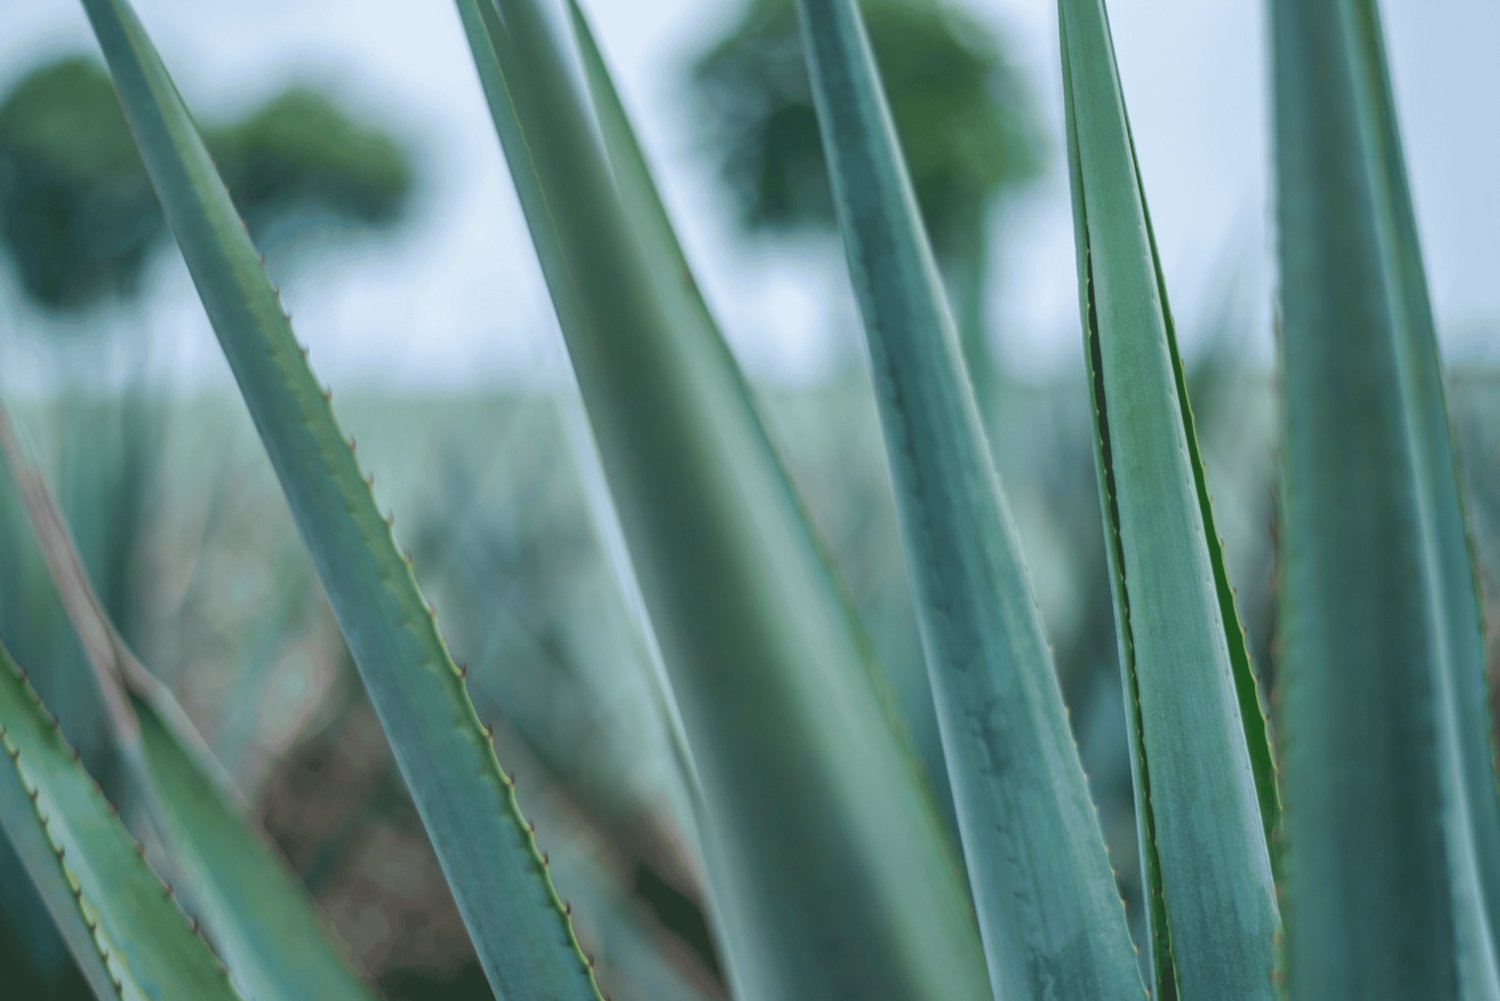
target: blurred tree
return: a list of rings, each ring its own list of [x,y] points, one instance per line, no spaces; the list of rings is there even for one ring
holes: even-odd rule
[[[287,89],[226,128],[209,128],[207,141],[242,214],[253,229],[283,222],[292,223],[307,210],[359,225],[386,226],[399,220],[411,187],[413,171],[406,153],[392,138],[374,126],[360,123],[317,91],[301,86]]]
[[[968,12],[945,0],[861,0],[861,7],[926,226],[949,286],[972,375],[984,400],[993,362],[987,349],[983,311],[985,285],[991,263],[987,233],[988,209],[1040,172],[1042,143],[1035,108],[994,32]],[[704,132],[722,175],[738,203],[743,224],[751,230],[790,232],[832,228],[834,222],[821,145],[800,43],[795,0],[748,0],[739,19],[697,58],[690,77],[704,117]]]
[[[68,56],[36,68],[19,82],[0,105],[0,235],[24,292],[42,307],[69,312],[135,294],[149,255],[166,237],[163,219],[106,72],[92,57]],[[235,122],[205,127],[206,139],[245,219],[261,239],[296,235],[311,221],[386,226],[399,218],[413,183],[413,169],[404,148],[380,128],[358,121],[317,91],[296,87],[276,95]]]

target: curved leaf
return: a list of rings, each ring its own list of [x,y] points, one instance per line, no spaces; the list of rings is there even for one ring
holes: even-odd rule
[[[1276,802],[1265,726],[1216,537],[1145,204],[1102,0],[1064,0],[1059,8],[1082,313],[1096,424],[1096,452],[1125,688],[1156,987],[1160,996],[1272,998],[1278,920],[1268,843]]]
[[[0,763],[0,820],[97,997],[137,1001],[174,1001],[185,998],[218,1001],[239,999],[224,969],[145,861],[144,855],[80,763],[7,650],[0,646],[0,745],[6,756]]]
[[[369,999],[374,995],[350,969],[307,893],[265,837],[249,825],[174,698],[141,666],[107,616],[87,576],[68,529],[41,476],[25,456],[4,407],[0,405],[0,449],[18,487],[63,606],[78,633],[106,705],[117,742],[161,835],[167,839],[174,874],[184,879],[187,903],[203,918],[239,984],[252,999],[292,1001],[311,996],[330,1001]]]
[[[657,248],[626,207],[566,50],[537,4],[526,0],[457,0],[471,49],[554,302],[685,726],[703,789],[705,855],[735,993],[752,998],[981,998],[989,993],[970,904],[942,826],[905,748],[890,726],[838,594],[761,427],[700,324],[643,257]]]
[[[158,196],[278,477],[446,876],[490,983],[502,998],[592,998],[599,992],[538,848],[448,651],[364,479],[292,332],[289,321],[177,92],[139,23],[123,0],[84,0]]]
[[[184,897],[203,919],[235,977],[252,999],[370,999],[375,995],[351,969],[308,894],[273,847],[243,819],[241,810],[193,748],[193,738],[184,733],[186,719],[161,687],[135,683],[130,698],[140,731],[139,756],[144,764],[154,819],[168,846],[171,863],[184,882]]]
[[[802,0],[803,35],[841,229],[866,331],[907,554],[968,868],[996,995],[1080,999],[1141,998],[1144,990],[1096,814],[1091,802],[1019,544],[984,435],[977,406],[856,7],[850,0]]]

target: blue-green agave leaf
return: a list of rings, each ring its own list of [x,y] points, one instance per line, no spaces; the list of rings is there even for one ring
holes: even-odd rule
[[[794,526],[819,552],[828,569],[826,575],[845,610],[853,642],[863,650],[862,657],[892,729],[917,767],[927,766],[926,781],[946,783],[942,761],[918,761],[909,739],[908,722],[920,714],[930,718],[933,709],[924,686],[900,705],[882,665],[874,658],[865,630],[834,568],[833,557],[823,549],[812,521],[760,417],[751,386],[734,357],[694,277],[693,270],[678,239],[639,142],[578,0],[568,0],[575,36],[604,143],[624,207],[636,223],[635,233],[651,249],[642,257],[661,285],[669,309],[680,311],[695,332],[703,355],[698,377],[710,381],[732,395],[759,440],[758,450],[764,452],[782,480],[791,504],[796,508],[801,524]]]
[[[568,0],[571,22],[604,145],[625,210],[630,213],[639,239],[651,248],[642,258],[660,284],[669,309],[683,313],[684,321],[696,334],[696,346],[702,350],[698,378],[711,381],[734,399],[759,442],[757,448],[765,454],[782,480],[790,502],[797,510],[801,524],[796,527],[819,552],[827,567],[828,582],[845,606],[853,641],[864,650],[863,658],[891,727],[918,765],[910,746],[906,720],[882,667],[869,648],[865,631],[834,569],[833,557],[823,550],[811,518],[793,484],[792,479],[761,418],[752,388],[735,358],[694,277],[693,269],[674,229],[644,153],[582,8],[575,0]],[[904,706],[909,712],[931,713],[931,704]]]
[[[1281,565],[1282,728],[1287,742],[1287,979],[1296,996],[1342,999],[1500,998],[1496,947],[1500,827],[1483,679],[1482,632],[1433,323],[1375,4],[1366,0],[1305,4],[1275,0],[1272,6],[1284,385]]]
[[[1155,985],[1159,996],[1271,998],[1279,922],[1269,853],[1277,802],[1266,727],[1214,527],[1184,384],[1102,0],[1061,0],[1060,28],[1083,325],[1096,427],[1096,454],[1125,689]]]
[[[374,995],[351,969],[308,894],[261,832],[245,818],[229,787],[170,692],[141,665],[106,614],[89,579],[65,521],[40,474],[25,455],[4,408],[0,406],[0,451],[19,489],[58,595],[78,634],[93,672],[91,679],[71,678],[73,684],[96,683],[109,710],[114,737],[138,789],[169,849],[170,864],[190,909],[203,920],[240,986],[252,1001],[292,1001],[311,996],[330,1001],[368,1001]]]
[[[549,14],[533,0],[457,0],[476,65],[543,268],[701,779],[705,852],[717,923],[736,994],[749,998],[983,998],[990,994],[972,908],[941,820],[883,706],[839,594],[765,434],[702,317],[647,259],[662,242],[640,205],[626,206],[625,160],[611,161],[570,51]]]
[[[177,1001],[188,997],[205,1001],[238,1001],[226,971],[145,860],[142,851],[82,765],[8,651],[0,646],[0,775],[0,821],[97,998],[125,1001]]]
[[[83,0],[158,196],[288,501],[493,988],[503,999],[592,999],[599,992],[534,838],[430,612],[356,462],[352,443],[341,434],[326,398],[294,337],[289,320],[176,89],[135,16],[124,0]]]
[[[1402,310],[1398,327],[1410,401],[1409,415],[1423,498],[1431,519],[1429,545],[1434,562],[1433,581],[1444,634],[1444,695],[1452,718],[1448,721],[1449,778],[1456,783],[1448,799],[1452,836],[1469,841],[1475,866],[1454,872],[1461,892],[1476,894],[1468,905],[1475,939],[1467,948],[1482,948],[1478,937],[1487,937],[1491,967],[1500,931],[1500,807],[1486,673],[1484,633],[1479,588],[1465,515],[1436,332],[1397,123],[1378,10],[1373,0],[1362,0],[1356,6],[1354,23],[1365,93],[1370,106],[1376,185],[1394,276],[1389,282]],[[1479,929],[1480,921],[1488,923],[1488,936]]]
[[[917,608],[970,878],[996,997],[1142,998],[1144,989],[1096,815],[1088,790],[1014,528],[986,442],[977,406],[857,8],[851,0],[801,0],[803,35],[838,215],[867,337]]]

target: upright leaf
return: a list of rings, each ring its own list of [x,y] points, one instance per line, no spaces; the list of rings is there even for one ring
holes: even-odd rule
[[[912,730],[935,734],[936,720],[926,680],[918,678],[919,684],[902,686],[899,700],[891,680],[870,646],[867,631],[837,573],[832,555],[823,549],[811,517],[795,489],[792,478],[760,417],[752,391],[703,295],[673,227],[627,113],[577,0],[569,0],[572,24],[605,147],[625,210],[630,211],[638,238],[652,248],[642,256],[663,289],[671,309],[681,310],[694,333],[701,360],[697,378],[711,381],[739,401],[760,444],[781,479],[802,523],[795,527],[817,547],[827,568],[826,576],[844,608],[853,642],[858,646],[889,723],[926,782],[951,826],[952,807],[942,752],[917,756]]]
[[[851,0],[801,0],[803,36],[838,216],[864,321],[919,617],[968,868],[995,995],[1066,999],[1141,998],[1144,991],[1118,894],[1015,532],[988,449],[975,400],[857,8]]]
[[[889,724],[826,567],[753,411],[693,314],[643,257],[656,249],[639,214],[628,210],[566,50],[535,0],[457,0],[473,55],[554,302],[701,778],[705,815],[702,824],[711,888],[736,994],[751,998],[982,998],[990,994],[970,904],[938,817],[902,745]]]
[[[293,335],[288,319],[183,103],[137,19],[123,0],[84,0],[158,196],[278,477],[449,883],[491,985],[503,999],[596,997],[597,988],[533,836],[439,632],[353,455]]]
[[[639,142],[585,14],[577,0],[568,0],[570,22],[604,147],[625,210],[631,213],[638,239],[652,247],[645,263],[663,278],[664,291],[681,299],[678,307],[692,310],[705,341],[716,345],[725,351],[725,374],[731,377],[749,398],[749,389],[737,364],[728,354],[727,346],[694,279],[691,265],[678,239]]]
[[[1276,804],[1264,723],[1212,518],[1115,62],[1103,0],[1061,0],[1060,28],[1083,325],[1096,423],[1096,453],[1132,746],[1138,820],[1156,986],[1159,996],[1272,998],[1278,918],[1268,844]]]
[[[910,745],[908,722],[935,724],[925,684],[899,706],[884,669],[871,652],[865,631],[833,566],[832,556],[822,549],[813,523],[759,415],[753,392],[706,302],[676,234],[628,116],[577,0],[569,0],[572,24],[601,133],[624,208],[631,214],[637,238],[650,248],[642,257],[661,287],[670,309],[684,313],[684,321],[695,334],[692,346],[701,353],[697,378],[708,380],[737,400],[758,440],[758,447],[773,465],[802,523],[793,527],[819,549],[827,568],[825,576],[844,608],[850,631],[893,730],[915,762],[927,767],[926,780],[946,785],[944,763],[940,760],[918,762]]]
[[[1287,974],[1296,995],[1325,998],[1500,998],[1495,945],[1500,829],[1484,697],[1481,633],[1435,338],[1375,7],[1367,0],[1304,4],[1276,0],[1272,5],[1284,374],[1284,440],[1281,631],[1283,728],[1287,741]]]
[[[238,997],[224,969],[147,864],[141,851],[81,764],[7,650],[0,646],[0,747],[7,757],[0,761],[0,821],[97,997],[125,1001],[176,1001],[187,997],[207,1001],[236,1001]]]
[[[1378,10],[1372,0],[1359,0],[1353,25],[1370,121],[1375,194],[1380,204],[1389,280],[1400,310],[1397,330],[1410,402],[1408,416],[1429,525],[1435,606],[1440,610],[1446,668],[1443,687],[1452,729],[1447,738],[1450,778],[1456,783],[1449,797],[1451,836],[1467,841],[1476,856],[1474,868],[1454,871],[1461,892],[1473,892],[1483,902],[1471,901],[1471,949],[1489,949],[1491,966],[1500,934],[1500,815],[1480,596],[1466,523],[1437,338],[1398,129]],[[1479,929],[1478,922],[1488,922],[1488,936]]]
[[[187,903],[205,922],[247,997],[261,1001],[293,1001],[310,996],[331,1001],[354,1001],[374,996],[347,964],[306,891],[266,839],[243,818],[216,767],[169,691],[145,671],[107,616],[89,580],[65,522],[40,475],[25,456],[4,408],[0,405],[0,451],[23,497],[27,512],[61,600],[78,633],[111,716],[112,731],[137,787],[168,847],[174,874],[183,879]]]

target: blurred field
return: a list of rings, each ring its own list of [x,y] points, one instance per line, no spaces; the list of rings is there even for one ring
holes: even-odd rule
[[[339,359],[320,371],[417,577],[552,856],[551,865],[615,1001],[714,1001],[726,995],[708,924],[676,730],[571,377],[526,337],[555,338],[550,308],[454,23],[425,90],[372,52],[350,64],[408,94],[390,107],[334,60],[306,80],[279,64],[247,62],[220,82],[247,99],[207,110],[199,124],[288,302],[313,315],[298,333]],[[10,73],[0,107],[0,388],[57,495],[107,610],[145,663],[176,693],[235,787],[391,1001],[492,996],[243,403],[228,383],[106,75],[79,23],[44,39]],[[1086,387],[1083,383],[1055,64],[1028,12],[869,0],[871,28],[973,378],[1013,511],[1121,888],[1143,942],[1130,772]],[[841,260],[793,8],[786,0],[748,0],[681,44],[657,89],[626,87],[702,281],[748,371],[791,376],[759,388],[759,403],[905,714],[939,803],[952,815],[873,400]],[[1168,276],[1175,300],[1204,310],[1182,328],[1192,400],[1219,526],[1259,674],[1276,701],[1276,405],[1264,256],[1234,251],[1269,242],[1257,211],[1224,221],[1265,194],[1262,161],[1192,116],[1259,122],[1260,105],[1225,110],[1200,93],[1191,102],[1133,101],[1148,187],[1172,240]],[[124,782],[93,690],[68,681],[88,674],[8,475],[0,470],[0,634],[149,851],[161,852]],[[1493,303],[1450,259],[1435,284],[1440,316],[1470,349],[1450,383],[1489,630],[1489,675],[1500,676],[1500,368],[1481,366]],[[71,1000],[87,995],[5,841],[0,837],[0,1001]],[[1186,51],[1212,63],[1220,34],[1247,49],[1236,24],[1206,16],[1169,54],[1127,50],[1123,71],[1132,93],[1174,90],[1167,67]],[[1468,205],[1433,224],[1462,257],[1455,215],[1483,230],[1484,209]],[[1423,208],[1468,187],[1432,170]],[[1447,150],[1447,161],[1483,171],[1485,146]],[[1179,225],[1211,203],[1215,225]],[[464,74],[450,94],[443,70],[457,58]],[[1443,101],[1483,86],[1433,88]],[[650,47],[636,39],[630,81]],[[1246,76],[1215,66],[1214,86]]]
[[[349,661],[247,416],[226,396],[174,401],[143,393],[117,400],[64,399],[22,407],[17,417],[53,478],[104,597],[143,658],[174,688],[236,784],[366,966],[393,998],[485,996],[485,988],[440,874]],[[485,719],[492,720],[556,854],[562,889],[599,921],[584,931],[634,999],[667,998],[684,977],[704,996],[717,995],[717,975],[702,918],[679,781],[643,630],[622,577],[577,403],[569,394],[535,391],[489,395],[335,399],[398,529]],[[1136,904],[1129,775],[1083,385],[1005,384],[994,439],[1056,653],[1074,723],[1128,901]],[[921,664],[869,390],[858,370],[824,387],[763,392],[761,404],[912,722],[915,742],[930,767],[941,767],[930,710],[921,703]],[[1272,635],[1274,419],[1269,383],[1214,353],[1194,368],[1194,396],[1216,507],[1254,650],[1274,689]],[[0,625],[105,777],[112,770],[89,726],[96,710],[84,691],[49,691],[49,675],[80,653],[64,624],[8,482],[0,492],[6,574],[0,582]],[[1500,591],[1500,374],[1473,370],[1454,377],[1453,402],[1470,484],[1470,511],[1492,608]],[[651,916],[668,950],[646,949],[612,912]],[[651,968],[664,953],[676,968],[654,987]]]

